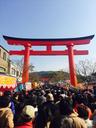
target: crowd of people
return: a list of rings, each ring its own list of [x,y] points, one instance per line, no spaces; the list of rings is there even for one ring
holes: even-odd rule
[[[5,91],[4,93],[0,93],[0,128],[96,128],[96,94],[94,90],[95,89],[87,89],[83,90],[71,88],[70,87],[66,89],[67,88],[60,87],[56,85],[55,85],[46,84],[41,87],[36,88],[29,91],[22,90],[21,92],[15,92]]]

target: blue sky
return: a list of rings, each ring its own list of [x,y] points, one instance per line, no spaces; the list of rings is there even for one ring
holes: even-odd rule
[[[96,34],[96,0],[0,0],[0,44],[5,48],[8,50],[17,49],[23,49],[23,47],[20,47],[8,46],[5,40],[3,39],[2,35],[6,35],[15,37],[28,38],[64,38],[86,36],[94,34]],[[30,63],[31,63],[35,66],[34,70],[38,71],[45,70],[43,71],[50,70],[59,70],[61,69],[68,70],[68,57],[66,56],[41,56],[43,57],[37,56],[31,56],[30,59]],[[85,56],[75,56],[75,61],[76,65],[80,60],[88,59],[91,61],[95,61],[96,59],[96,46],[95,42],[96,38],[95,36],[94,38],[89,45],[76,46],[75,49],[80,49],[89,50],[89,55]],[[13,59],[19,59],[22,57],[15,56],[10,57]]]

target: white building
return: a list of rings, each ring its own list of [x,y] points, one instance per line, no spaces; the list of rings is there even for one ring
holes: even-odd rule
[[[12,77],[13,76],[17,78],[17,81],[21,81],[22,80],[21,76],[22,76],[20,67],[10,60],[9,63],[9,73]]]

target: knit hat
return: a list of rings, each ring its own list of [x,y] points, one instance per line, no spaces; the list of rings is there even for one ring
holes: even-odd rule
[[[34,117],[35,119],[35,108],[34,107],[30,105],[26,105],[23,109],[23,111],[22,111],[24,115],[26,115],[33,119]]]
[[[48,93],[46,99],[47,97],[47,101],[54,101],[54,97],[53,97],[52,93]]]

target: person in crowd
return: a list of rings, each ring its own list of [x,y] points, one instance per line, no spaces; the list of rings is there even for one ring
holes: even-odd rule
[[[45,101],[46,103],[46,99],[45,94],[46,94],[44,90],[40,90],[42,91],[37,95],[37,102],[38,106],[42,105]]]
[[[49,128],[50,122],[53,118],[55,111],[54,97],[53,97],[52,93],[48,93],[46,97],[46,99],[47,101],[43,103],[43,104],[38,107],[38,114],[36,118],[36,128]]]
[[[60,117],[56,119],[56,118],[53,119],[50,125],[50,128],[87,128],[86,124],[85,124],[84,120],[77,116],[79,115],[73,110],[72,101],[73,100],[69,100],[71,99],[67,97],[61,100],[59,105],[60,111],[61,116]]]
[[[5,96],[1,96],[0,99],[0,128],[14,128],[14,126],[13,117],[14,117],[11,109],[10,108],[11,103],[10,102],[10,98]]]
[[[24,102],[20,102],[19,99],[19,95],[20,91],[19,93],[15,92],[13,95],[12,99],[14,103],[15,107],[14,121],[14,124],[16,122],[21,113],[23,108],[24,108],[25,104]]]
[[[92,115],[93,124],[93,128],[96,128],[96,109],[95,109]]]
[[[35,111],[34,107],[30,105],[26,105],[23,109],[22,112],[18,118],[17,122],[15,124],[15,128],[33,128],[34,126],[35,112]]]
[[[11,92],[9,91],[5,91],[4,94],[4,96],[9,97],[11,99],[11,103],[10,107],[14,115],[15,115],[15,106],[13,101],[12,100]]]
[[[90,107],[92,111],[93,113],[96,108],[96,97],[94,96],[92,101]]]
[[[79,117],[83,118],[87,126],[87,128],[92,128],[93,125],[92,120],[89,119],[89,113],[90,115],[88,107],[83,104],[82,104],[78,106],[77,111],[79,115]]]
[[[88,118],[90,119],[92,115],[92,112],[89,106],[91,106],[90,104],[91,104],[91,100],[90,103],[88,103],[88,97],[86,97],[86,94],[82,94],[82,92],[79,92],[80,93],[75,95],[75,99],[73,98],[74,101],[74,109],[77,112],[77,108],[78,108],[78,106],[80,106],[81,104],[84,104],[85,105],[88,106],[87,109],[88,110]],[[87,101],[87,104],[86,101]],[[86,97],[86,98],[85,97]],[[87,100],[86,99],[87,99]]]

